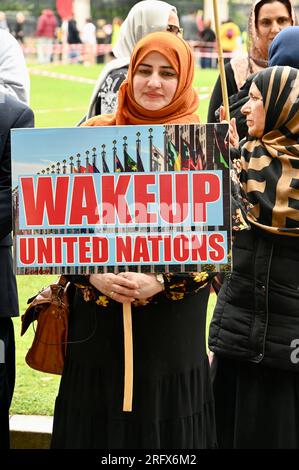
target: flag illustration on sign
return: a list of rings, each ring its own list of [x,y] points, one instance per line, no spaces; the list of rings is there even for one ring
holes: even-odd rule
[[[113,171],[118,172],[124,172],[124,168],[121,162],[116,154],[115,153],[114,160],[114,166],[115,170]]]
[[[229,136],[228,129],[223,125],[218,125],[216,124],[214,128],[214,134],[217,147],[220,153],[220,157],[219,159],[220,163],[225,167],[223,168],[228,168],[229,166],[228,161],[229,163],[229,151],[228,134]]]
[[[138,144],[136,149],[137,157],[137,171],[139,172],[143,172],[145,171],[144,168],[142,160],[140,154],[140,149]]]
[[[110,171],[105,158],[103,155],[102,157],[103,173],[110,173]]]
[[[86,167],[84,167],[80,166],[80,173],[93,173],[97,172],[95,170],[95,166],[90,164]],[[82,172],[82,168],[84,169]],[[75,171],[76,173],[76,170]]]
[[[173,143],[170,139],[168,139],[167,148],[167,153],[168,171],[180,171],[181,169],[181,156]]]
[[[124,153],[125,169],[126,172],[136,172],[137,170],[137,164],[135,160],[129,155],[126,149],[124,149]]]
[[[160,159],[162,159],[163,161],[164,157],[162,151],[157,147],[154,145],[153,144],[153,148],[152,152],[154,157],[159,160]]]
[[[181,141],[182,167],[181,166],[182,171],[194,170],[195,169],[194,160],[194,152],[191,148],[190,144],[184,139],[182,137]]]
[[[82,174],[83,173],[87,173],[86,167],[85,167],[81,165],[80,165],[79,169],[75,167],[74,168],[74,173],[78,173]]]
[[[92,172],[95,173],[100,173],[100,172],[96,166],[95,162],[92,166],[93,170]]]
[[[196,142],[196,155],[194,163],[195,167],[194,169],[197,170],[201,170],[205,169],[205,164],[204,166],[205,158],[204,151],[203,151],[201,143],[199,137],[199,135],[197,135]]]
[[[161,150],[153,144],[151,148],[151,152],[150,159],[151,160],[150,167],[152,171],[162,171],[162,168],[164,168],[164,156]]]

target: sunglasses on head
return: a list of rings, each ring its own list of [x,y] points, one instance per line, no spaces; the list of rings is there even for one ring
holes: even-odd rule
[[[173,33],[176,35],[181,35],[182,37],[183,33],[183,29],[177,26],[178,25],[171,25],[170,23],[167,27],[166,31]]]

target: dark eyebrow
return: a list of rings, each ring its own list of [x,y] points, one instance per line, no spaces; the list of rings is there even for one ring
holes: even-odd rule
[[[274,19],[271,17],[264,16],[266,17],[262,17],[258,20],[272,20]],[[285,18],[290,19],[290,17],[286,15],[280,15],[277,19]],[[275,19],[276,19],[276,17],[274,18]]]
[[[139,66],[142,66],[151,68],[153,66],[145,63],[140,63]],[[174,70],[175,69],[171,66],[162,66],[159,68],[166,69],[170,69]]]

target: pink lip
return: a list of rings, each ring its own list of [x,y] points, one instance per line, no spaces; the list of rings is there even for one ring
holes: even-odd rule
[[[150,98],[160,98],[164,95],[153,93],[145,93],[146,96]]]

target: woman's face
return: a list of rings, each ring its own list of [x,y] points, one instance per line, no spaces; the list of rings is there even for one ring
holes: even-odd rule
[[[290,16],[286,6],[279,1],[275,1],[272,3],[266,3],[260,8],[257,20],[257,24],[258,46],[264,58],[267,59],[268,55],[268,50],[271,43],[277,34],[283,29],[293,24]]]
[[[249,101],[241,108],[241,112],[246,116],[246,120],[248,128],[248,135],[259,138],[263,136],[265,125],[265,111],[262,96],[260,92],[255,83],[252,83],[249,92]]]
[[[159,110],[170,104],[174,97],[178,83],[178,76],[175,70],[164,56],[157,52],[150,52],[139,65],[133,77],[133,91],[135,100],[139,105],[148,110],[153,111]]]

